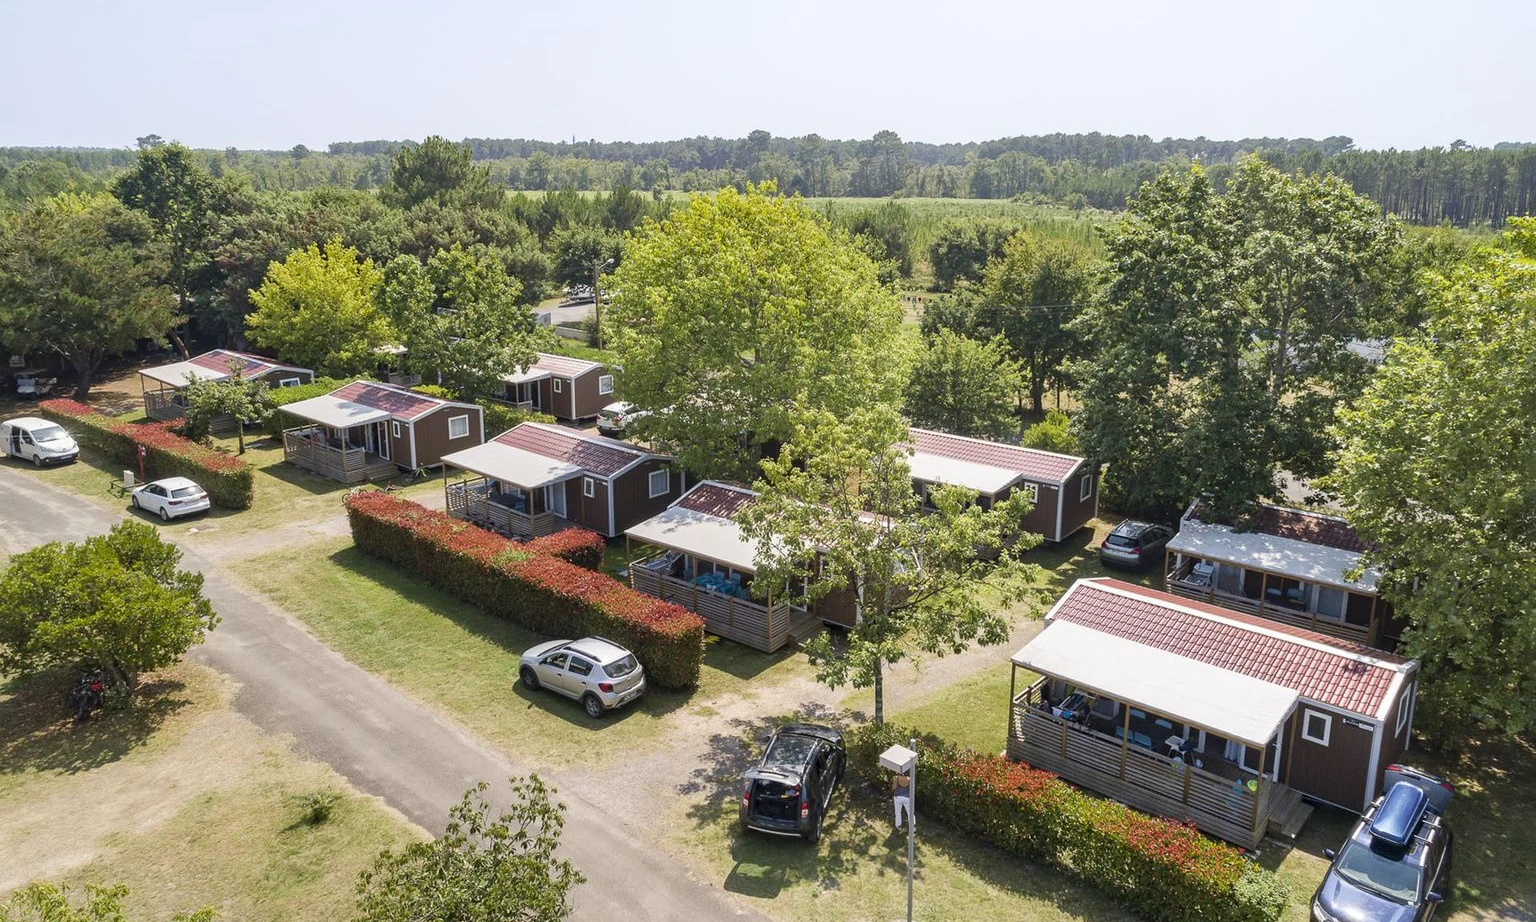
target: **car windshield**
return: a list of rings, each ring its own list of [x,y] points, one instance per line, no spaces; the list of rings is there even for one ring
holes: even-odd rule
[[[1137,542],[1136,538],[1131,536],[1118,534],[1111,534],[1107,539],[1107,544],[1112,547],[1125,548],[1133,548],[1137,547]]]
[[[36,442],[41,443],[45,443],[65,438],[67,434],[60,426],[49,426],[32,431],[32,435]]]
[[[1340,853],[1334,868],[1340,877],[1352,884],[1398,902],[1410,903],[1417,898],[1420,879],[1420,869],[1409,861],[1401,850],[1378,851],[1370,846],[1351,841]]]
[[[610,678],[622,678],[634,672],[638,665],[637,661],[633,655],[627,655],[624,657],[606,665],[602,668]]]
[[[764,756],[763,767],[767,768],[796,773],[808,762],[816,742],[808,737],[790,734],[777,736]]]
[[[195,486],[177,488],[171,491],[171,497],[176,498],[187,498],[201,494],[201,489]]]

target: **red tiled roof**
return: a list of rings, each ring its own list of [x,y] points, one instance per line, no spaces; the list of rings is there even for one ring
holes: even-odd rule
[[[601,363],[564,356],[542,353],[536,353],[536,359],[534,367],[552,374],[564,377],[576,377],[595,369],[604,367]]]
[[[754,491],[734,487],[711,481],[706,481],[697,485],[674,504],[704,514],[730,519],[755,502],[757,495]]]
[[[1373,717],[1380,709],[1396,673],[1392,665],[1404,662],[1400,658],[1316,633],[1278,624],[1116,580],[1084,580],[1074,584],[1055,609],[1052,617],[1297,691],[1299,695],[1330,706]]]
[[[262,357],[228,350],[216,349],[186,360],[191,364],[225,375],[229,373],[232,360],[241,362],[241,375],[245,378],[255,377],[277,368],[286,368],[292,366],[283,366]]]
[[[1263,504],[1249,525],[1257,532],[1358,553],[1368,549],[1354,528],[1346,521],[1337,517]]]
[[[523,423],[494,438],[495,442],[575,465],[596,476],[610,477],[647,454],[642,451],[616,441],[574,430],[532,423]]]
[[[937,456],[1014,471],[1033,481],[1062,484],[1085,459],[1012,445],[953,435],[926,429],[912,428],[909,433],[916,451]]]
[[[430,411],[451,403],[441,399],[374,382],[356,381],[332,392],[332,396],[385,411],[404,420],[413,420]]]

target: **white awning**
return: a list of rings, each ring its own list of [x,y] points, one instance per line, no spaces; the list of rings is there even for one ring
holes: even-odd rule
[[[1169,550],[1211,560],[1256,568],[1311,583],[1318,583],[1348,590],[1374,592],[1379,573],[1372,569],[1365,570],[1359,580],[1346,579],[1344,574],[1358,565],[1360,556],[1355,552],[1257,532],[1236,532],[1225,526],[1185,520],[1168,546]]]
[[[706,514],[674,505],[661,513],[629,529],[626,533],[633,539],[705,558],[744,572],[755,572],[756,543],[743,537],[740,526],[728,519]]]
[[[188,361],[183,361],[141,370],[139,374],[175,388],[186,387],[194,376],[200,380],[222,380],[229,377],[228,371],[220,371],[207,368]]]
[[[516,384],[537,381],[551,377],[550,372],[538,368],[534,366],[503,376],[502,380],[507,383]]]
[[[530,490],[571,479],[584,473],[581,467],[494,441],[445,455],[442,459],[443,463],[504,483]]]
[[[1069,622],[1054,621],[1012,657],[1013,664],[1258,748],[1267,745],[1292,711],[1298,698],[1296,691]]]
[[[389,419],[391,414],[387,411],[328,395],[324,395],[281,406],[280,410],[321,425],[342,429]]]
[[[1020,478],[1020,472],[977,463],[959,460],[921,452],[915,452],[907,458],[912,477],[923,481],[963,487],[974,490],[982,494],[993,495],[1008,487]]]

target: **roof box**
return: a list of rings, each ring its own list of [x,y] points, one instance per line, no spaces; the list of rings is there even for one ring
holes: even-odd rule
[[[1370,825],[1370,833],[1373,839],[1394,846],[1403,847],[1411,842],[1428,806],[1428,795],[1414,784],[1398,783],[1388,792]]]

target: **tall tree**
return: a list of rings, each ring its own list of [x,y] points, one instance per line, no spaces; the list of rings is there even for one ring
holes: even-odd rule
[[[1002,255],[1006,241],[1021,230],[1017,226],[998,220],[966,220],[950,222],[941,227],[930,246],[928,255],[933,270],[936,287],[942,291],[949,291],[962,281],[980,282],[989,262]]]
[[[470,144],[455,144],[435,135],[427,137],[420,145],[402,147],[395,153],[388,182],[380,192],[380,197],[386,204],[405,209],[430,201],[443,205],[492,209],[499,207],[505,196],[505,190],[491,179],[489,167],[474,164]]]
[[[533,363],[535,324],[531,310],[518,303],[518,283],[509,277],[501,263],[482,248],[468,251],[456,245],[450,250],[434,253],[424,264],[411,256],[398,256],[386,266],[379,291],[379,305],[406,347],[405,365],[414,372],[433,378],[464,397],[499,393],[501,376]]]
[[[373,371],[379,362],[379,349],[392,344],[395,333],[374,300],[383,275],[369,259],[360,260],[356,251],[334,238],[321,247],[312,245],[290,254],[282,263],[272,263],[260,288],[248,294],[256,309],[248,318],[250,340],[277,352],[284,360],[336,378]]]
[[[910,278],[913,270],[913,257],[912,250],[915,236],[911,209],[899,202],[891,201],[874,208],[863,209],[851,215],[846,226],[855,236],[869,241],[872,246],[871,254],[877,261],[891,264],[897,275]]]
[[[1011,411],[1020,386],[1019,370],[1010,357],[1006,342],[999,337],[989,341],[974,340],[949,330],[940,330],[925,341],[925,346],[916,363],[906,393],[907,418],[915,425],[973,437],[1002,437],[1017,432],[1016,419]]]
[[[443,836],[410,845],[400,852],[384,851],[358,881],[358,922],[414,922],[428,918],[437,922],[560,922],[572,913],[571,891],[586,880],[569,861],[555,857],[564,822],[564,805],[552,801],[552,792],[536,774],[525,779],[512,778],[511,805],[498,816],[492,816],[484,782],[469,790],[452,810]]]
[[[623,255],[623,238],[614,232],[589,224],[578,224],[555,231],[550,240],[555,258],[554,276],[556,281],[565,286],[592,286],[595,276],[616,268]]]
[[[231,359],[229,376],[218,380],[191,376],[183,392],[186,400],[186,417],[185,428],[189,437],[200,438],[206,435],[213,419],[226,414],[236,421],[235,429],[239,454],[245,454],[244,431],[246,421],[262,422],[272,413],[274,406],[270,390],[265,380],[245,378],[242,373],[245,364],[242,359]]]
[[[1218,515],[1234,515],[1253,498],[1273,494],[1278,466],[1309,477],[1326,470],[1327,430],[1337,408],[1359,395],[1367,367],[1345,347],[1352,339],[1369,334],[1392,310],[1386,276],[1401,246],[1401,230],[1370,202],[1333,177],[1287,176],[1252,158],[1242,164],[1223,197],[1198,167],[1183,175],[1166,174],[1145,186],[1107,242],[1111,271],[1103,303],[1088,310],[1080,327],[1094,354],[1076,366],[1084,406],[1077,420],[1085,451],[1112,464],[1108,485],[1118,506],[1139,514],[1169,518],[1194,495],[1209,495]]]
[[[1379,591],[1406,623],[1401,652],[1422,662],[1420,726],[1440,739],[1460,739],[1481,728],[1518,735],[1536,729],[1536,494],[1536,440],[1530,431],[1536,410],[1536,218],[1513,219],[1498,246],[1477,254],[1467,266],[1430,278],[1428,322],[1394,342],[1362,398],[1340,411],[1335,434],[1342,444],[1336,469],[1323,485],[1337,493],[1369,547],[1365,558],[1384,569]]]
[[[740,515],[743,532],[758,542],[755,587],[797,587],[805,605],[844,589],[857,599],[858,622],[838,647],[824,631],[807,647],[819,680],[832,687],[873,688],[875,724],[883,723],[885,668],[916,654],[958,654],[973,643],[998,644],[1008,639],[1008,623],[998,612],[1020,596],[1023,583],[1013,556],[1038,544],[1040,537],[1017,532],[1030,504],[1020,491],[986,511],[974,502],[975,492],[956,487],[936,487],[927,494],[931,512],[922,515],[923,499],[913,490],[904,425],[893,409],[877,405],[841,418],[824,411],[808,415],[779,456],[764,462],[759,499]],[[997,595],[989,598],[979,591],[987,578]]]
[[[0,669],[10,673],[27,673],[58,667],[94,666],[107,671],[132,690],[140,673],[171,665],[215,627],[219,619],[202,593],[203,575],[177,569],[181,549],[162,540],[156,528],[134,520],[117,524],[107,535],[90,537],[80,544],[50,543],[15,556],[0,579]]]
[[[751,479],[755,457],[793,434],[796,408],[823,409],[842,416],[877,402],[896,403],[906,379],[908,349],[896,294],[880,285],[873,265],[847,237],[770,188],[751,187],[743,194],[727,188],[714,197],[699,197],[662,223],[649,223],[627,246],[624,262],[612,276],[611,330],[628,400],[657,412],[647,420],[649,433],[678,450],[682,464],[702,476]]]
[[[162,338],[183,318],[176,312],[174,298],[159,282],[165,266],[149,220],[107,195],[81,196],[67,193],[31,203],[25,210],[6,217],[0,232],[0,319],[9,347],[23,353],[41,349],[60,354],[76,371],[76,399],[85,399],[104,356],[133,348],[136,338]]]

